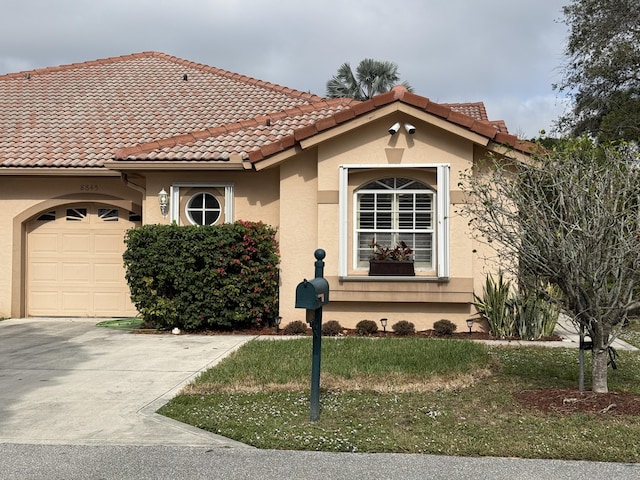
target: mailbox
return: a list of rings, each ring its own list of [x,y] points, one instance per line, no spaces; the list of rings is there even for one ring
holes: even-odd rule
[[[309,310],[316,310],[329,302],[329,285],[326,279],[322,278],[314,278],[309,280],[305,280],[299,284],[296,289],[296,299],[295,308],[303,308]]]
[[[319,419],[320,383],[320,368],[322,325],[322,306],[329,303],[329,284],[323,275],[324,271],[324,260],[326,253],[323,249],[318,249],[313,253],[316,259],[315,266],[315,278],[308,280],[306,279],[297,286],[296,293],[295,308],[306,309],[307,322],[311,324],[313,335],[312,365],[311,384],[310,419],[315,422]]]
[[[589,340],[588,341],[581,337],[579,347],[582,350],[593,350],[593,341]]]

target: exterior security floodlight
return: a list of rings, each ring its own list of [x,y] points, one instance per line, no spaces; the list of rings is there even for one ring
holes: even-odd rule
[[[411,135],[415,134],[416,130],[416,128],[414,125],[407,123],[405,123],[404,126],[407,133]]]
[[[400,123],[398,122],[397,122],[391,126],[388,131],[390,135],[394,135],[399,131],[400,127]]]
[[[168,213],[168,204],[169,202],[168,197],[168,193],[162,188],[158,195],[158,199],[160,207],[161,214],[165,219]]]

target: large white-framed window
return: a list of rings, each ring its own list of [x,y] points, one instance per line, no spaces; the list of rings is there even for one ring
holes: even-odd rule
[[[355,164],[340,166],[339,181],[339,277],[348,279],[350,270],[356,272],[365,268],[370,250],[371,233],[376,233],[377,243],[388,243],[403,240],[415,250],[416,269],[433,272],[438,279],[449,279],[449,180],[450,166],[446,164],[415,164],[397,165]],[[350,190],[350,175],[369,170],[376,170],[378,178]],[[425,183],[416,180],[410,171],[436,172],[436,189],[431,188]],[[351,205],[352,221],[348,222]]]
[[[233,201],[234,187],[232,183],[225,183],[213,182],[209,183],[195,182],[180,182],[170,186],[170,221],[179,225],[206,225],[224,222],[232,222],[234,217],[233,210]]]
[[[377,179],[366,184],[354,192],[354,222],[355,226],[354,245],[356,268],[366,268],[371,254],[370,244],[374,241],[379,244],[392,247],[402,241],[412,249],[412,257],[417,269],[434,270],[435,232],[435,192],[426,184],[414,179],[394,176]]]

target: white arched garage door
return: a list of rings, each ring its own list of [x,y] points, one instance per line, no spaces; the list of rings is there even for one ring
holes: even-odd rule
[[[126,230],[140,224],[139,216],[120,208],[102,204],[81,204],[61,206],[41,214],[27,224],[27,245],[26,308],[28,316],[75,316],[108,317],[135,316],[137,312],[131,302],[123,264],[122,255],[125,249],[124,238]]]

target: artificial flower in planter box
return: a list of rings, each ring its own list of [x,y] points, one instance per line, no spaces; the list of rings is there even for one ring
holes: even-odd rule
[[[370,245],[372,252],[370,262],[369,276],[414,276],[415,274],[413,257],[412,256],[413,250],[403,241],[396,243],[395,247],[379,245],[373,238]]]

